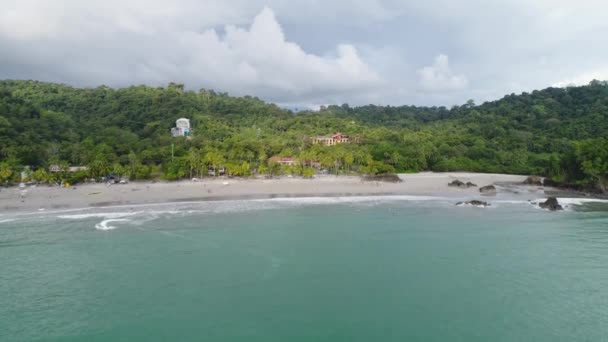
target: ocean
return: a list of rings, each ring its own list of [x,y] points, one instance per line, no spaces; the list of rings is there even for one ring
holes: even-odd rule
[[[608,341],[608,204],[568,199],[565,212],[547,212],[522,199],[493,199],[490,207],[455,206],[455,198],[395,196],[383,197],[278,199],[184,203],[0,215],[0,341],[542,341]]]

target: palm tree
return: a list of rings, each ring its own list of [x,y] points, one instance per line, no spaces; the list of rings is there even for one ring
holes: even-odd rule
[[[90,175],[95,178],[106,176],[109,172],[110,167],[105,159],[96,159],[89,165]]]
[[[355,158],[353,154],[354,153],[348,152],[344,154],[344,161],[345,167],[346,167],[348,172],[350,173],[350,171],[351,167],[354,162]]]
[[[209,151],[205,156],[205,163],[209,166],[211,166],[213,170],[214,176],[217,176],[217,169],[224,163],[224,159],[222,155],[217,151]]]
[[[197,150],[193,147],[189,149],[189,150],[186,158],[190,166],[190,178],[193,178],[193,173],[194,173],[199,170],[198,169],[200,164],[199,159],[199,154]]]

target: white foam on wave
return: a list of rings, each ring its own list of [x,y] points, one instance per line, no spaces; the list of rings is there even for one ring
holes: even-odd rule
[[[356,202],[363,201],[439,201],[448,200],[452,199],[448,197],[430,196],[403,195],[397,196],[370,196],[354,197],[350,198],[346,197],[340,199],[347,202],[352,201]]]
[[[138,212],[116,212],[102,213],[104,212],[96,213],[77,214],[71,215],[62,215],[56,216],[61,219],[80,220],[90,218],[102,218],[111,219],[120,218],[124,217],[137,215],[143,213],[142,211]]]
[[[475,205],[470,203],[466,203],[462,202],[464,203],[459,203],[455,206],[462,207],[468,207],[485,208],[496,208],[491,206],[493,205],[489,204],[487,205],[480,204],[482,205]]]
[[[573,211],[575,206],[582,206],[589,203],[603,203],[608,204],[608,200],[591,198],[559,198],[558,196],[557,200],[564,210],[569,211]],[[543,210],[547,210],[540,207],[539,203],[543,203],[548,199],[544,198],[540,198],[530,202],[535,208]]]
[[[10,219],[4,219],[0,220],[0,224],[2,223],[6,223],[15,221],[18,219],[12,218]]]
[[[112,222],[128,222],[131,220],[125,219],[106,219],[108,220],[103,220],[103,221],[95,225],[95,228],[99,230],[112,230],[118,228],[115,226],[107,225]]]
[[[404,195],[398,196],[382,195],[384,196],[353,196],[331,197],[284,197],[265,199],[207,202],[212,204],[209,208],[208,212],[215,213],[242,212],[246,211],[278,209],[322,205],[330,205],[345,204],[371,206],[375,206],[384,203],[393,203],[402,201],[415,202],[440,201],[453,200],[446,197],[422,196],[408,196]]]
[[[149,213],[151,211],[162,214],[205,213],[214,210],[209,210],[209,207],[216,207],[228,205],[242,209],[246,208],[256,209],[250,204],[261,203],[271,204],[280,203],[313,204],[351,203],[364,202],[374,203],[392,201],[434,201],[457,200],[460,198],[435,196],[413,195],[373,195],[369,196],[355,196],[327,197],[323,196],[315,197],[284,197],[236,200],[232,199],[227,200],[168,202],[150,203],[106,206],[104,207],[88,207],[40,212],[20,213],[19,215],[25,216],[56,215],[55,217],[62,219],[71,219],[75,220],[91,218],[119,218],[127,216]],[[102,210],[111,210],[132,209],[136,207],[139,211],[122,212],[118,211],[114,212],[103,212]],[[88,212],[80,214],[65,214],[70,212]],[[184,210],[185,207],[191,207],[189,211]],[[268,206],[263,206],[258,209],[264,209]],[[158,207],[164,207],[160,210],[154,208]],[[200,208],[205,205],[208,208]],[[96,212],[90,211],[101,210]]]
[[[441,201],[451,199],[447,197],[431,196],[399,195],[383,195],[381,196],[355,196],[321,197],[286,197],[267,199],[261,199],[251,200],[254,202],[287,202],[307,204],[321,204],[344,203],[376,202],[397,201]]]
[[[181,216],[190,215],[220,214],[246,212],[264,210],[272,210],[294,208],[310,206],[342,204],[367,207],[399,202],[420,203],[436,202],[440,205],[451,206],[458,202],[464,202],[470,198],[455,197],[404,195],[385,195],[375,196],[366,196],[314,197],[284,197],[256,199],[205,201],[160,203],[118,206],[99,208],[89,208],[77,213],[55,216],[60,219],[75,220],[85,220],[93,218],[102,218],[101,222],[95,224],[95,228],[101,230],[109,230],[117,228],[109,223],[116,222],[128,222],[128,225],[141,226],[148,222],[159,219],[170,219]],[[545,198],[532,201],[523,199],[507,198],[492,200],[487,208],[492,208],[513,205],[529,205],[537,207],[539,202],[544,202]],[[592,202],[608,202],[608,200],[602,200],[583,198],[559,198],[558,201],[568,210],[573,210],[571,206]],[[137,207],[137,211],[133,211],[133,207]]]
[[[599,199],[587,198],[557,198],[557,199],[560,204],[571,205],[583,205],[589,203],[608,203],[608,200]]]
[[[95,229],[100,230],[112,230],[118,227],[108,224],[114,222],[131,222],[131,220],[124,217],[131,217],[145,213],[142,210],[137,212],[105,212],[87,213],[67,215],[60,215],[56,217],[60,219],[73,220],[84,220],[92,218],[101,218],[104,220],[94,225]]]
[[[129,225],[140,226],[155,219],[196,214],[215,214],[234,213],[261,210],[268,210],[306,206],[334,204],[348,204],[377,205],[381,203],[404,201],[410,201],[414,202],[447,200],[450,198],[430,196],[385,195],[387,196],[354,196],[332,197],[301,197],[231,200],[184,202],[146,204],[136,205],[139,211],[126,211],[127,208],[131,209],[135,206],[118,206],[99,208],[99,210],[113,210],[108,212],[101,211],[92,213],[90,208],[78,214],[58,215],[56,218],[70,220],[85,220],[93,218],[102,218],[102,222],[95,224],[95,228],[101,230],[109,230],[117,228],[108,223],[115,222],[128,222]]]
[[[506,204],[530,204],[531,202],[532,201],[524,200],[498,200],[493,202],[493,203]]]
[[[578,205],[578,206],[590,203],[608,203],[608,200],[592,198],[564,198],[558,197],[557,200],[560,205],[565,206]],[[548,199],[544,198],[540,198],[533,201],[533,203],[542,203],[546,201]]]

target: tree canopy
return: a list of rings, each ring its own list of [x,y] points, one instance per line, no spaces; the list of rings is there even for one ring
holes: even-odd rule
[[[323,107],[320,111],[292,112],[250,96],[234,97],[209,90],[189,91],[181,84],[172,83],[165,87],[136,86],[118,89],[103,86],[95,88],[77,88],[51,82],[0,80],[0,181],[14,180],[26,165],[32,170],[47,169],[51,165],[86,165],[89,169],[80,176],[97,177],[112,172],[138,179],[162,177],[168,179],[209,176],[209,170],[226,169],[226,173],[236,176],[247,176],[253,173],[277,174],[286,172],[311,175],[313,164],[333,173],[372,173],[434,171],[456,171],[497,172],[548,176],[557,181],[596,186],[605,190],[608,173],[608,83],[596,81],[582,87],[550,88],[517,95],[511,94],[499,100],[476,105],[472,100],[456,107],[374,106],[351,107],[346,104]],[[332,146],[312,145],[310,137],[338,132],[351,136],[351,143]],[[192,138],[172,138],[170,131],[179,117],[189,118],[193,126]],[[272,165],[268,158],[276,155],[295,158],[299,162],[292,166]]]

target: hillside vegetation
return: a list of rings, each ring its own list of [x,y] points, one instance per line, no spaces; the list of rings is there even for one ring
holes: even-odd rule
[[[31,177],[38,181],[79,180],[99,177],[112,173],[136,179],[163,178],[171,180],[208,175],[208,170],[225,167],[227,173],[236,176],[290,173],[310,176],[316,172],[310,165],[319,166],[331,173],[363,173],[367,174],[426,171],[469,171],[542,175],[563,183],[604,190],[608,179],[608,83],[595,81],[583,87],[553,88],[510,96],[476,106],[472,101],[457,107],[372,106],[352,107],[345,105],[324,107],[319,111],[294,113],[252,97],[234,97],[208,90],[186,91],[183,85],[173,83],[165,87],[136,86],[120,89],[106,87],[76,88],[60,84],[8,80],[0,82],[0,179],[1,183],[18,181],[20,171],[27,165],[32,171]],[[351,137],[351,143],[332,146],[312,145],[310,137],[341,132]],[[181,117],[190,118],[193,128],[192,139],[171,137],[170,130]],[[51,175],[46,171],[50,165],[59,165],[64,169],[70,165],[89,166],[88,170],[74,173],[62,172]],[[291,167],[268,162],[274,155],[294,158],[299,162]]]

